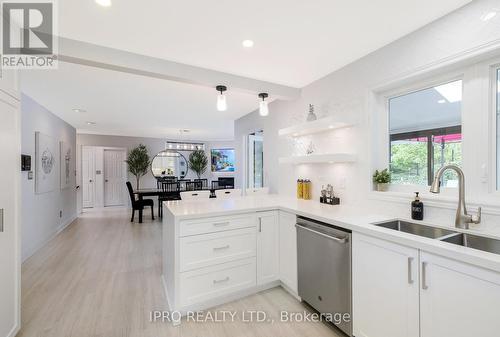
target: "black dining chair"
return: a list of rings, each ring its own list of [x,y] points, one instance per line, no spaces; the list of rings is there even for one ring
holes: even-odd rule
[[[185,191],[192,191],[199,190],[202,188],[197,188],[202,185],[198,182],[194,181],[187,181],[185,184]]]
[[[179,179],[178,181],[180,185],[180,190],[182,191],[186,191],[186,184],[192,180],[189,179]]]
[[[165,182],[161,182],[161,191],[159,195],[158,196],[158,214],[161,218],[163,215],[162,202],[164,201],[175,200],[180,200],[180,186],[179,182],[173,181],[169,181]]]
[[[137,209],[139,212],[139,223],[142,223],[143,217],[143,211],[145,207],[151,207],[151,210],[152,220],[154,220],[154,201],[151,199],[136,199],[133,190],[132,186],[130,182],[127,182],[126,184],[130,196],[132,208],[132,213],[131,222],[134,222],[135,212]]]
[[[194,182],[197,183],[196,189],[199,190],[204,190],[208,189],[208,179],[194,179]]]

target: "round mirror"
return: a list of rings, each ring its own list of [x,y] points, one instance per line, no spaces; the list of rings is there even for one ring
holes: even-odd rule
[[[171,150],[164,150],[157,154],[153,159],[151,165],[151,170],[154,177],[159,178],[172,178],[183,179],[187,175],[188,171],[188,166],[186,158],[179,152]]]

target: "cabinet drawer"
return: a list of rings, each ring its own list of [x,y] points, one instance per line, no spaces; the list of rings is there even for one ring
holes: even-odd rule
[[[230,262],[221,265],[180,273],[180,306],[186,306],[206,301],[224,295],[251,287],[256,285],[256,257]]]
[[[180,238],[180,271],[182,272],[194,269],[256,256],[256,233],[255,228],[250,227],[241,229]]]
[[[222,217],[206,218],[202,219],[181,221],[180,226],[180,237],[202,234],[218,232],[222,231],[256,226],[255,218],[253,214],[245,214],[245,215],[230,217]]]

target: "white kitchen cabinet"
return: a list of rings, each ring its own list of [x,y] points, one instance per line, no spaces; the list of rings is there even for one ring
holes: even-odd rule
[[[257,284],[259,285],[268,283],[279,279],[279,238],[278,215],[277,211],[271,211],[267,212],[257,212]]]
[[[297,232],[295,227],[296,221],[296,215],[288,212],[280,211],[279,214],[279,277],[282,283],[292,291],[295,295],[298,291],[297,253]]]
[[[418,270],[418,250],[389,242],[354,232],[352,236],[353,240],[352,252],[353,300],[353,332],[355,337],[419,337],[419,293]],[[449,334],[443,334],[440,336],[452,336]]]
[[[421,251],[421,284],[420,297],[421,337],[437,337],[448,336],[459,337],[482,336],[500,336],[500,330],[500,273],[499,273]]]

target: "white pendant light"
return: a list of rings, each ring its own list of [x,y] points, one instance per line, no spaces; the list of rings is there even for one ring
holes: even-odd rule
[[[268,103],[268,102],[264,100],[268,97],[268,94],[266,93],[261,93],[257,96],[263,100],[260,102],[259,109],[259,114],[262,116],[266,116],[269,114]]]
[[[217,110],[220,111],[225,111],[227,110],[227,106],[226,97],[224,93],[226,90],[227,92],[227,87],[222,85],[218,85],[216,88],[217,91],[220,92],[220,95],[218,95],[217,100]]]

